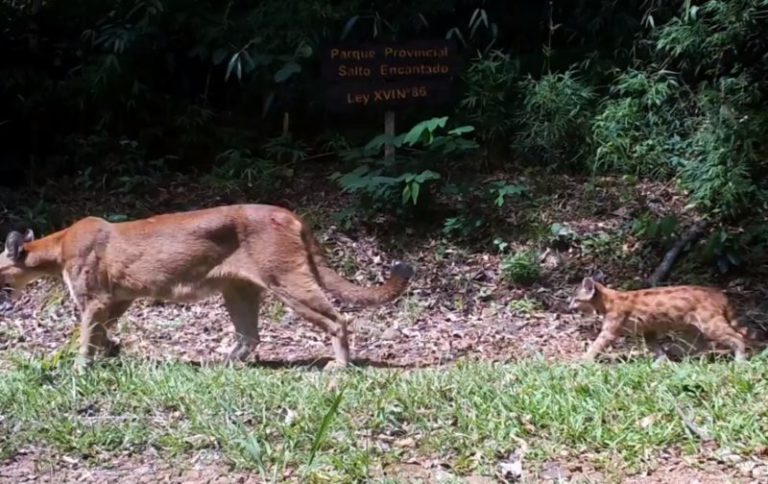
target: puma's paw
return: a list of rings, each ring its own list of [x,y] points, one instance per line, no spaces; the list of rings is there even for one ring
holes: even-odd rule
[[[324,371],[339,371],[347,368],[349,363],[336,360],[330,360],[323,368]]]
[[[250,356],[255,353],[255,347],[250,346],[237,343],[228,354],[225,358],[225,361],[229,363],[244,362],[249,359]]]
[[[106,350],[105,353],[107,357],[116,357],[120,355],[122,348],[121,342],[110,340],[106,346]]]

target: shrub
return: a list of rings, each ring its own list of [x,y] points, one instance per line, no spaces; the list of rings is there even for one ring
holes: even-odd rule
[[[675,163],[684,148],[684,137],[688,129],[684,108],[680,98],[681,89],[673,73],[662,70],[655,72],[632,70],[620,74],[610,89],[612,96],[603,102],[591,125],[593,139],[597,148],[594,155],[593,172],[628,173],[659,178],[667,177],[674,173]]]
[[[768,171],[765,162],[765,134],[768,127],[768,116],[763,112],[752,107],[757,96],[755,88],[748,85],[748,80],[743,76],[739,78],[726,78],[719,81],[716,89],[704,89],[698,97],[703,114],[699,119],[697,129],[691,139],[691,150],[685,161],[680,174],[684,186],[690,190],[692,200],[711,215],[727,221],[732,221],[754,213],[764,212],[768,193],[765,177]]]
[[[583,161],[589,153],[589,148],[592,144],[589,129],[589,120],[591,116],[595,94],[591,88],[580,81],[573,70],[557,74],[548,74],[537,80],[530,77],[521,83],[522,107],[517,114],[520,124],[520,129],[513,142],[512,149],[525,159],[531,159],[554,165],[570,165]]]
[[[375,137],[364,147],[350,150],[344,154],[344,160],[359,166],[346,173],[335,172],[330,178],[337,182],[343,191],[359,195],[364,209],[371,210],[393,210],[411,209],[424,204],[433,187],[442,177],[438,170],[446,169],[448,161],[458,159],[477,148],[477,144],[473,141],[466,139],[464,135],[473,131],[472,126],[462,126],[451,129],[447,128],[448,117],[441,117],[423,121],[417,124],[408,132],[392,137],[383,134]],[[401,150],[392,161],[380,156],[388,142]]]
[[[504,257],[501,262],[501,266],[502,278],[505,280],[527,285],[537,281],[541,275],[541,269],[536,252],[532,250],[525,250]]]
[[[517,64],[510,60],[509,56],[498,50],[494,50],[487,54],[479,53],[477,57],[472,60],[464,76],[466,91],[459,105],[459,113],[465,117],[469,123],[476,127],[478,136],[484,148],[484,154],[487,162],[492,148],[499,139],[505,138],[510,131],[513,117],[511,99],[513,81],[518,69]]]

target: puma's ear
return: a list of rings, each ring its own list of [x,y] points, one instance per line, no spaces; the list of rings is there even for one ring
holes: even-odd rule
[[[20,233],[16,231],[12,231],[6,236],[5,247],[5,252],[7,257],[12,261],[16,262],[21,260],[23,252],[23,245],[25,242],[25,237]]]
[[[28,243],[33,241],[35,240],[35,236],[34,231],[30,228],[31,229],[27,229],[24,235],[24,243]]]
[[[595,290],[595,280],[590,277],[585,277],[582,282],[582,288],[584,295],[591,298],[594,294]]]

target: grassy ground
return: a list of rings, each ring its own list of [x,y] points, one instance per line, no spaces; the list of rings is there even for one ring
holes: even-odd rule
[[[384,477],[382,470],[403,462],[436,459],[455,475],[495,475],[509,455],[527,448],[521,464],[530,475],[550,461],[580,461],[610,475],[643,470],[662,449],[677,448],[684,454],[699,454],[704,444],[746,455],[762,451],[768,430],[768,360],[762,356],[745,364],[688,362],[654,368],[648,360],[618,365],[575,365],[539,362],[508,364],[470,363],[426,370],[400,371],[357,369],[344,373],[216,366],[198,367],[180,363],[150,363],[131,360],[103,363],[84,376],[76,376],[66,362],[57,367],[44,361],[22,362],[0,380],[0,438],[3,455],[9,456],[26,446],[43,445],[59,455],[88,458],[91,466],[126,452],[140,454],[151,447],[167,460],[206,450],[215,451],[237,470],[252,470],[267,482],[282,479],[348,481]]]

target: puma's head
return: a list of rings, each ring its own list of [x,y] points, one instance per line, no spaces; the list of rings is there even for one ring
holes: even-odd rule
[[[569,311],[578,310],[582,312],[594,311],[596,299],[599,297],[595,280],[590,277],[585,277],[582,282],[571,299],[569,306]]]
[[[24,244],[34,241],[34,234],[31,229],[23,233],[16,231],[11,231],[6,238],[3,252],[0,255],[0,287],[4,290],[10,289],[14,293],[20,289],[34,278],[34,270],[26,266],[25,261],[27,254]]]

